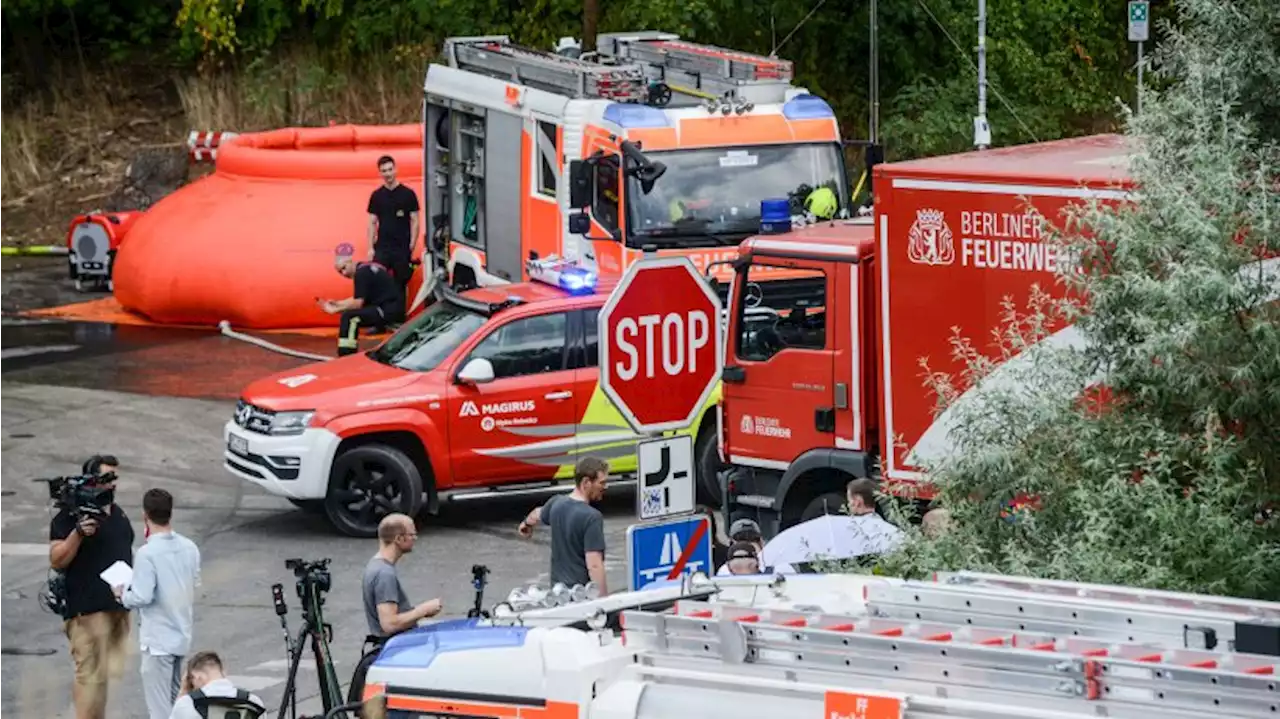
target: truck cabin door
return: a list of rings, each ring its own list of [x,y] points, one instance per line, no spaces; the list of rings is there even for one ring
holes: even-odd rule
[[[568,365],[568,313],[558,312],[514,319],[492,329],[453,367],[451,377],[455,377],[475,359],[485,359],[492,365],[493,380],[476,384],[452,382],[449,392],[449,442],[453,477],[457,485],[484,485],[523,480],[552,479],[562,464],[571,463],[575,441],[575,371]]]
[[[736,274],[728,309],[734,314],[726,341],[727,352],[723,380],[723,427],[730,463],[783,470],[792,460],[810,449],[835,447],[835,354],[832,328],[837,327],[836,305],[830,301],[837,278],[835,263],[772,258],[764,262],[752,262]]]

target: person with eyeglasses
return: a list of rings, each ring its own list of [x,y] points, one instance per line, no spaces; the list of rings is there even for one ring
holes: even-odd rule
[[[400,513],[392,513],[381,519],[378,530],[379,550],[367,563],[362,582],[363,601],[369,633],[366,639],[362,658],[358,664],[350,688],[349,697],[352,702],[360,700],[368,667],[377,656],[381,648],[390,637],[415,627],[420,620],[437,615],[442,611],[442,602],[439,597],[415,605],[411,604],[398,576],[397,564],[404,555],[412,552],[417,536],[416,525],[411,517]]]

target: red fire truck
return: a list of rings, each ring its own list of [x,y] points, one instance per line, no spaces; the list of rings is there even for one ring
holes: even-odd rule
[[[956,330],[983,348],[1001,319],[1001,304],[1007,297],[1023,308],[1034,286],[1060,294],[1055,274],[1068,261],[1043,239],[1046,223],[1059,225],[1065,206],[1092,198],[1111,203],[1127,197],[1126,146],[1122,136],[1103,135],[881,165],[876,168],[874,224],[839,222],[743,241],[729,295],[720,426],[721,457],[731,466],[720,474],[729,512],[757,514],[768,534],[843,505],[843,486],[853,477],[879,477],[889,482],[921,483],[921,464],[947,447],[947,414],[935,417],[936,399],[923,383],[922,359],[935,371],[958,372],[950,342]],[[769,283],[781,268],[793,279]]]

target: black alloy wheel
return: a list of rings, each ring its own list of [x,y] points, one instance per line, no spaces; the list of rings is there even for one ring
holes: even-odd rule
[[[325,514],[339,532],[352,537],[371,538],[376,536],[379,522],[389,514],[398,512],[414,517],[422,505],[422,482],[420,472],[409,457],[396,448],[381,444],[365,444],[345,451],[337,457],[332,468],[329,491],[324,503]]]

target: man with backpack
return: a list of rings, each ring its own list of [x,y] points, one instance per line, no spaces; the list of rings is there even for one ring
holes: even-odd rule
[[[210,651],[202,651],[193,655],[188,664],[181,694],[175,703],[169,719],[258,719],[267,709],[259,697],[244,690],[237,689],[225,675],[219,655]]]

